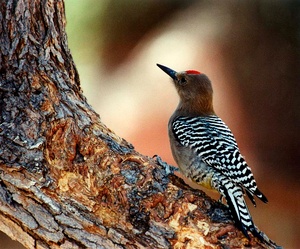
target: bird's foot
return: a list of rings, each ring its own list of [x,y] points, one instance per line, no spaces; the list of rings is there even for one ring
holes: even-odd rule
[[[175,172],[179,170],[178,168],[171,165],[170,165],[162,160],[160,156],[156,155],[155,155],[152,157],[156,159],[156,163],[161,166],[165,169],[167,175],[173,174]]]

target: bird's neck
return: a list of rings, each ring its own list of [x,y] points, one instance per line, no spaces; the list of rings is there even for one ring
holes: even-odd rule
[[[215,115],[215,113],[213,107],[212,99],[197,99],[195,100],[190,100],[180,101],[178,106],[175,112],[177,116],[202,116]]]

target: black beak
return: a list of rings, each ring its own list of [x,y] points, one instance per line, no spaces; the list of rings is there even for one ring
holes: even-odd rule
[[[158,64],[157,65],[158,67],[166,73],[173,79],[174,79],[178,78],[176,76],[176,71],[173,70],[165,66]]]

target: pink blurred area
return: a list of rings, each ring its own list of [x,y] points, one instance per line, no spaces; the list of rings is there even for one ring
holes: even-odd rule
[[[67,12],[76,10],[72,0],[67,0],[66,4],[69,44],[80,75],[82,88],[88,101],[100,115],[103,122],[120,136],[132,143],[137,151],[148,156],[159,155],[170,164],[175,165],[169,146],[167,131],[167,123],[178,102],[178,97],[170,79],[156,66],[157,62],[178,71],[196,69],[208,75],[214,87],[214,100],[215,110],[233,131],[242,152],[253,171],[259,187],[269,199],[269,204],[258,203],[256,209],[248,202],[255,224],[272,239],[285,248],[291,249],[297,248],[300,243],[300,191],[299,171],[300,147],[300,79],[299,20],[300,6],[297,1],[245,1],[123,1],[121,5],[109,0],[99,6],[94,6],[94,10],[86,9],[87,15],[80,12],[82,17]],[[82,18],[81,26],[72,26],[72,22],[79,23],[78,18]],[[91,4],[98,5],[94,1],[85,1],[85,5]],[[98,9],[99,13],[93,13]]]

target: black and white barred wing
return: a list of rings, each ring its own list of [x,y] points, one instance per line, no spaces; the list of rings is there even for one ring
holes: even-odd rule
[[[230,163],[231,156],[238,148],[235,139],[232,134],[228,127],[224,124],[222,120],[216,116],[209,116],[207,117],[180,117],[176,119],[173,123],[173,131],[176,138],[181,145],[189,147],[194,150],[202,159],[206,164],[216,168],[222,172],[226,175],[230,176],[230,169],[225,166]]]
[[[252,173],[244,159],[241,155],[235,139],[232,133],[225,123],[218,117],[214,115],[209,116],[199,117],[179,117],[174,120],[172,127],[174,135],[179,143],[183,146],[189,147],[195,151],[207,165],[211,166],[234,182],[246,189],[251,201],[255,204],[252,194],[256,195],[265,202],[268,201],[258,189]]]

